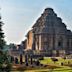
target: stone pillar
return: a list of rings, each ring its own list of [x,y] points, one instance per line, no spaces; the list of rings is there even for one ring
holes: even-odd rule
[[[63,36],[63,49],[66,49],[67,47],[67,40],[65,36]]]
[[[31,55],[30,60],[31,58],[31,66],[33,64],[33,60]]]
[[[59,52],[60,48],[58,45],[58,44],[60,40],[60,35],[55,35],[55,44],[54,42],[55,46],[56,47],[54,47],[56,51],[56,56],[59,56]]]
[[[39,50],[41,50],[41,35],[39,35]]]
[[[71,51],[71,38],[69,41],[70,49]]]
[[[36,42],[35,40],[35,47],[37,51],[38,49],[37,40]]]
[[[28,55],[25,55],[25,65],[28,66]]]
[[[35,37],[33,33],[33,39],[32,50],[36,50],[35,45]]]
[[[71,39],[69,39],[69,53],[72,53],[72,49],[71,44],[72,46],[71,42]]]
[[[54,46],[53,48],[53,37],[54,36],[50,35],[50,42],[49,40],[50,44],[49,42],[50,46],[49,44],[50,48],[49,46],[50,50],[53,50]]]
[[[54,42],[55,46],[55,50],[58,50],[58,44],[59,38],[58,40],[59,36],[57,35],[55,35],[55,44]]]
[[[72,53],[72,38],[71,41],[71,48],[70,52]]]
[[[21,53],[20,55],[20,63],[21,65],[23,61],[21,60],[23,60],[22,55]]]

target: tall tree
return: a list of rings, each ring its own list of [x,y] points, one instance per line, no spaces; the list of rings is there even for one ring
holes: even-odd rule
[[[0,51],[2,51],[4,47],[5,43],[4,38],[4,34],[2,29],[3,23],[1,20],[1,15],[0,18]]]
[[[2,28],[3,24],[4,24],[1,20],[1,15],[0,18],[0,72],[9,72],[10,70],[10,66],[7,53],[3,51],[4,49],[5,44],[4,35]]]

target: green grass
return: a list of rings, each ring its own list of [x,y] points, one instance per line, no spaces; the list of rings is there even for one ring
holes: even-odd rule
[[[39,60],[41,64],[50,64],[61,65],[61,61],[62,62],[66,64],[68,64],[69,61],[72,65],[72,59],[64,59],[60,57],[57,57],[58,61],[54,63],[51,59],[50,57],[44,57],[44,60]]]
[[[58,61],[54,63],[51,59],[50,57],[44,57],[44,60],[39,60],[39,61],[41,64],[50,65],[50,69],[49,67],[47,68],[44,67],[44,68],[37,67],[36,69],[36,67],[32,69],[29,70],[29,69],[22,71],[10,71],[13,72],[72,72],[72,67],[66,66],[61,66],[61,62],[66,63],[64,64],[68,64],[68,60],[72,65],[72,59],[64,59],[60,57],[57,57]],[[59,67],[55,67],[52,69],[53,66],[57,66]]]
[[[40,60],[40,63],[43,64],[53,64],[54,62],[50,59],[52,58],[44,57],[44,60]]]
[[[44,60],[40,60],[41,65],[42,64],[44,64],[48,65],[46,64],[51,65],[62,67],[61,68],[57,68],[53,69],[53,71],[51,72],[72,72],[72,67],[66,66],[61,66],[62,61],[63,63],[68,65],[68,63],[69,61],[71,65],[72,63],[72,59],[64,59],[60,57],[57,57],[58,61],[54,63],[49,56],[49,59],[48,57],[44,57]]]

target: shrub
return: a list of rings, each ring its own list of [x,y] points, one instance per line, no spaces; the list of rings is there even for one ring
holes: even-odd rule
[[[40,57],[39,60],[44,60],[44,57]]]
[[[51,59],[54,63],[59,60],[55,58],[51,58]]]

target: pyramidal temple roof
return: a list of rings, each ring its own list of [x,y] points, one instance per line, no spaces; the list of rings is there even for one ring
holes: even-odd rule
[[[33,25],[33,29],[34,33],[38,34],[42,33],[55,34],[53,33],[60,34],[65,34],[67,31],[66,25],[63,23],[61,18],[57,16],[57,15],[52,8],[46,8],[39,18],[37,20],[35,24]]]

